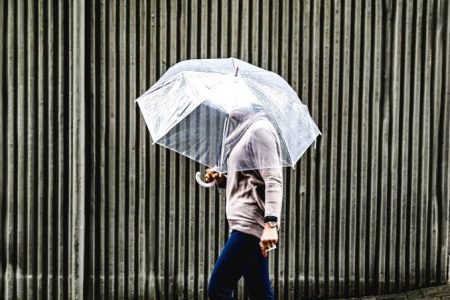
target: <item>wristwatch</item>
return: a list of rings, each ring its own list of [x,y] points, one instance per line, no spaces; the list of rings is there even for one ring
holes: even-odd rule
[[[278,223],[274,221],[270,221],[265,223],[268,224],[270,228],[277,228],[278,230]]]
[[[266,216],[264,219],[264,223],[268,224],[270,228],[275,228],[275,226],[278,230],[278,222],[277,224],[278,218],[275,216],[269,215],[271,216]]]

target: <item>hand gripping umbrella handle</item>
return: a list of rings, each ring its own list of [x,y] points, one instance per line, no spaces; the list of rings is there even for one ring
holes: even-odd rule
[[[209,187],[213,187],[215,184],[215,180],[214,180],[211,182],[207,183],[203,181],[202,181],[201,177],[201,173],[200,172],[196,172],[196,179],[197,183],[203,187],[207,188]]]

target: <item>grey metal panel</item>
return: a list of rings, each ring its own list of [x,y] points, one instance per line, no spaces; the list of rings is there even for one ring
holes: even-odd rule
[[[68,295],[69,242],[69,226],[67,222],[69,207],[69,133],[69,97],[70,93],[68,76],[69,64],[69,30],[68,26],[69,7],[63,3],[49,3],[42,1],[2,1],[0,11],[2,23],[1,79],[2,109],[0,120],[2,134],[0,142],[2,166],[0,195],[1,205],[1,296],[7,299],[37,298],[37,296],[63,298]]]
[[[450,5],[448,1],[355,1],[209,0],[87,1],[1,1],[0,5],[0,71],[0,142],[1,281],[0,294],[7,299],[130,297],[150,299],[206,298],[207,280],[228,234],[224,192],[199,188],[193,181],[194,172],[204,167],[153,144],[134,100],[157,80],[168,67],[183,59],[234,56],[279,73],[294,87],[311,112],[324,134],[300,161],[295,170],[285,169],[284,201],[280,247],[270,258],[270,270],[277,299],[348,297],[403,290],[448,282],[450,173],[450,44]],[[236,289],[240,299],[247,297],[242,280]]]

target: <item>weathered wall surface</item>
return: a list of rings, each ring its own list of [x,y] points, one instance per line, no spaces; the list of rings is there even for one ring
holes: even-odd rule
[[[285,193],[280,247],[270,257],[271,276],[278,299],[354,296],[389,292],[442,283],[448,280],[450,171],[450,50],[450,1],[349,1],[165,0],[131,1],[23,1],[5,0],[0,2],[0,127],[0,296],[5,298],[34,299],[40,296],[66,298],[138,297],[148,299],[205,298],[208,276],[227,236],[223,194],[200,188],[194,183],[194,172],[203,167],[153,144],[134,99],[151,86],[168,67],[183,59],[234,56],[281,74],[292,85],[311,112],[324,136],[301,159],[295,170],[285,169]],[[237,291],[242,299],[246,295],[241,281]]]

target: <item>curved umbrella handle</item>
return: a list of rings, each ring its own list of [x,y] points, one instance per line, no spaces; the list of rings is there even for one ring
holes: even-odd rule
[[[196,179],[197,183],[203,187],[207,188],[209,187],[213,187],[215,184],[215,180],[214,180],[211,182],[207,183],[203,181],[202,181],[201,177],[201,173],[200,172],[196,172]]]

